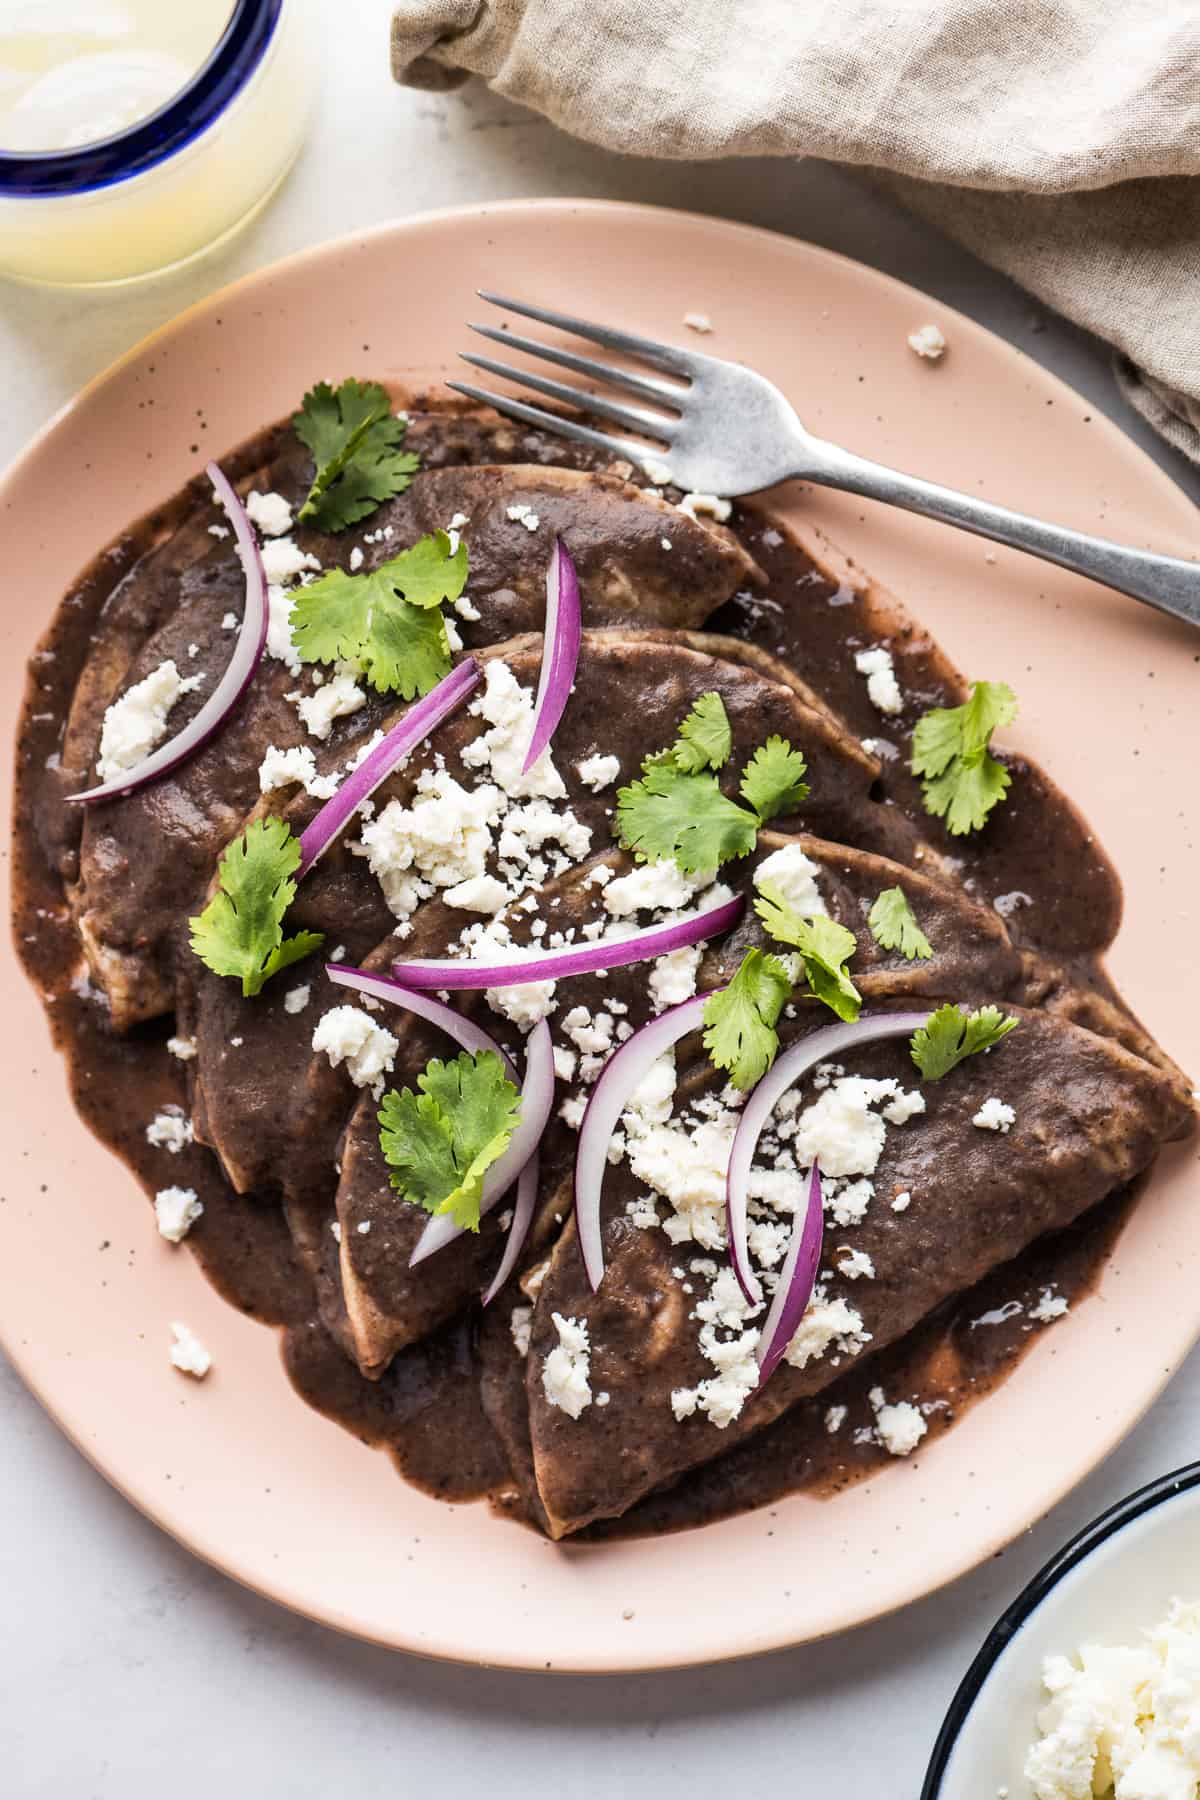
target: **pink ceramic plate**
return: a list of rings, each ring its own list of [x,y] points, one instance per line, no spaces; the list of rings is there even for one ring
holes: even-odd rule
[[[288,1387],[273,1335],[224,1305],[189,1258],[161,1241],[130,1178],[76,1120],[38,999],[11,961],[3,977],[9,1132],[0,1234],[0,1325],[9,1355],[71,1438],[131,1500],[197,1553],[262,1593],[347,1631],[424,1654],[535,1669],[615,1670],[684,1664],[784,1646],[869,1619],[931,1590],[991,1555],[1083,1478],[1141,1414],[1200,1333],[1200,1248],[1194,1146],[1166,1153],[1096,1296],[1041,1340],[1012,1379],[936,1445],[832,1502],[798,1497],[772,1511],[657,1541],[557,1548],[472,1506],[450,1509],[407,1488],[385,1460],[309,1410]],[[291,408],[312,378],[358,372],[419,384],[452,370],[479,284],[673,339],[687,310],[708,312],[717,328],[704,347],[752,363],[788,391],[811,427],[870,456],[1077,525],[1181,555],[1196,549],[1196,512],[1165,475],[1078,396],[983,329],[886,277],[798,242],[710,219],[621,205],[551,202],[439,213],[318,248],[243,282],[183,315],[90,386],[32,445],[2,481],[6,592],[0,672],[8,717],[17,712],[25,658],[70,579],[106,540],[217,454]],[[1200,869],[1187,818],[1200,750],[1195,634],[1131,602],[967,536],[837,496],[791,488],[785,498],[905,597],[964,669],[1012,680],[1023,701],[1016,741],[1043,761],[1094,823],[1126,879],[1126,918],[1110,966],[1150,1029],[1184,1065],[1200,1071],[1200,1023],[1180,962]],[[180,1378],[167,1363],[168,1320],[185,1318],[215,1352],[215,1372],[201,1385]],[[905,335],[932,316],[951,345],[940,366],[918,361]],[[737,1606],[697,1603],[736,1591]]]

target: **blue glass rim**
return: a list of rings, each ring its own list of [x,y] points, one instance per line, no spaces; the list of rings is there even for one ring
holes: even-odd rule
[[[65,151],[0,151],[0,197],[46,198],[82,195],[142,174],[184,149],[220,117],[255,72],[274,35],[284,0],[234,0],[232,12],[218,43],[190,80],[159,109],[120,133]]]

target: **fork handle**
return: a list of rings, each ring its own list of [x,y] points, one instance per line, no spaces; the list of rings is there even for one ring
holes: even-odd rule
[[[809,443],[816,456],[798,473],[804,479],[900,507],[1016,548],[1088,577],[1193,625],[1200,625],[1200,564],[1131,547],[1034,518],[955,490],[895,471],[824,442]]]

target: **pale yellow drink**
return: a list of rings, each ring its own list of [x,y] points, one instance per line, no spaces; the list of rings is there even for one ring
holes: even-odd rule
[[[129,174],[107,168],[102,181],[75,179],[76,191],[32,194],[0,190],[0,271],[39,280],[103,284],[174,264],[220,238],[250,214],[279,181],[299,148],[308,116],[313,76],[306,0],[285,0],[259,60],[246,68],[244,82],[216,118],[162,160]],[[231,20],[234,0],[0,0],[0,155],[79,152],[149,120],[181,94],[216,50]]]

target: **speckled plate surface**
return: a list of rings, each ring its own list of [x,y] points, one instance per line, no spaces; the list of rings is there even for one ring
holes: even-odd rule
[[[192,1550],[260,1592],[348,1632],[429,1655],[534,1669],[616,1670],[686,1664],[781,1647],[865,1621],[933,1589],[994,1553],[1086,1474],[1141,1414],[1200,1333],[1200,1241],[1195,1143],[1167,1151],[1094,1296],[1039,1342],[1012,1378],[941,1441],[831,1502],[799,1497],[766,1512],[657,1541],[557,1548],[472,1506],[450,1509],[406,1487],[386,1460],[306,1408],[286,1382],[274,1335],[226,1306],[188,1257],[163,1243],[131,1178],[76,1119],[38,998],[10,957],[3,969],[6,1151],[0,1223],[0,1332],[10,1356],[66,1432],[124,1494]],[[88,387],[22,455],[0,483],[5,570],[0,671],[7,717],[16,717],[26,657],[72,577],[110,537],[217,454],[291,408],[312,378],[359,371],[419,386],[451,370],[480,284],[671,339],[687,310],[707,311],[717,328],[704,347],[752,363],[784,388],[817,432],[883,461],[1073,524],[1181,555],[1197,550],[1197,512],[1164,473],[1072,391],[978,326],[879,273],[790,239],[706,218],[621,205],[554,201],[439,213],[321,246],[244,281],[181,316]],[[1183,1065],[1200,1071],[1200,1017],[1176,947],[1190,945],[1200,863],[1189,818],[1200,743],[1195,633],[1088,583],[966,536],[846,497],[792,487],[782,496],[906,599],[960,666],[1014,682],[1023,707],[1011,740],[1041,759],[1094,824],[1125,878],[1127,915],[1109,967],[1152,1031]],[[215,1371],[199,1385],[167,1364],[168,1320],[185,1318],[215,1352]],[[940,365],[918,361],[905,335],[935,317],[951,344]]]

